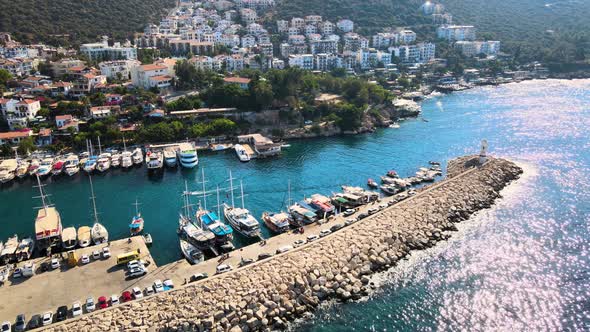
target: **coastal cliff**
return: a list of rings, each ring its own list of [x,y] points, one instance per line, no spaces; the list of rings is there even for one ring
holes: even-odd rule
[[[335,233],[310,244],[232,272],[141,300],[122,305],[50,327],[49,331],[252,331],[284,328],[289,321],[316,308],[323,301],[334,299],[345,301],[357,299],[366,294],[370,275],[394,267],[396,263],[414,250],[426,249],[449,237],[455,228],[454,224],[467,219],[477,211],[490,207],[500,195],[500,191],[523,172],[515,163],[502,159],[491,158],[483,165],[478,164],[476,156],[467,156],[449,162],[450,177],[421,191],[416,195]]]

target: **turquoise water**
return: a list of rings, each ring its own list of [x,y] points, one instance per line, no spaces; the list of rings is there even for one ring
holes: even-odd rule
[[[279,210],[287,196],[287,182],[291,181],[293,198],[319,193],[330,194],[344,184],[361,185],[389,169],[395,169],[403,175],[410,175],[430,160],[445,162],[454,156],[478,152],[480,139],[488,138],[491,153],[521,161],[528,170],[526,177],[507,192],[502,203],[470,222],[448,243],[399,267],[396,274],[387,276],[383,287],[366,302],[340,305],[319,311],[313,321],[296,327],[305,331],[480,330],[581,330],[590,328],[588,292],[590,273],[588,246],[590,211],[589,196],[590,148],[590,80],[574,81],[541,81],[482,88],[428,100],[423,105],[423,118],[404,121],[399,129],[385,129],[369,135],[293,141],[280,158],[240,163],[233,152],[201,154],[200,168],[205,167],[209,190],[218,185],[228,188],[228,170],[244,182],[245,204],[258,218],[264,210]],[[181,258],[175,229],[185,180],[194,191],[201,188],[195,181],[201,175],[196,171],[166,171],[160,179],[149,179],[144,167],[128,171],[115,170],[93,178],[100,217],[113,238],[122,238],[128,235],[128,223],[134,211],[133,203],[138,197],[146,223],[146,231],[152,233],[155,243],[151,252],[159,265]],[[21,236],[32,234],[36,193],[31,182],[25,181],[0,190],[0,238],[4,239],[16,232]],[[89,183],[85,174],[72,178],[48,179],[46,189],[61,212],[64,226],[91,224]],[[210,208],[217,203],[212,195],[206,202]]]

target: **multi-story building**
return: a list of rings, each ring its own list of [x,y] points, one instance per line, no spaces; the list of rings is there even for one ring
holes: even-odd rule
[[[400,58],[403,63],[415,63],[419,64],[426,63],[434,59],[435,55],[435,44],[431,43],[419,43],[412,45],[403,45],[395,47],[390,47],[389,49],[396,57]]]
[[[277,23],[277,31],[280,33],[286,33],[289,27],[289,22],[285,20],[278,20]]]
[[[444,25],[437,28],[437,37],[443,39],[453,42],[454,41],[468,41],[475,40],[476,36],[475,27],[470,25],[461,26],[457,25]]]
[[[294,36],[289,36],[288,39],[289,44],[294,45],[301,45],[305,44],[306,39],[305,36],[301,35],[292,35]]]
[[[272,64],[272,68],[277,69],[283,69],[285,68],[285,64],[283,60],[282,59],[274,58],[272,60],[271,66]]]
[[[492,56],[497,55],[500,49],[500,41],[457,41],[454,45],[455,48],[461,52],[464,56],[472,57],[481,54],[488,56]]]
[[[261,44],[258,44],[259,53],[271,58],[273,57],[273,44],[271,43],[259,43]]]
[[[298,67],[305,70],[313,70],[314,68],[314,56],[311,54],[291,54],[293,55],[289,55],[289,66],[292,67]]]
[[[234,55],[228,56],[225,59],[225,66],[227,71],[232,72],[239,71],[243,69],[244,67],[244,60],[242,55],[236,54],[232,54]]]
[[[305,22],[307,25],[311,25],[316,26],[322,22],[322,16],[318,15],[309,15],[305,17]]]
[[[411,30],[409,30],[405,29],[398,32],[398,35],[397,42],[403,44],[411,44],[415,42],[416,40],[416,33]]]
[[[35,120],[36,115],[41,108],[39,100],[25,99],[20,100],[12,99],[0,99],[0,111],[2,115],[7,122],[11,130],[18,128],[23,128],[27,126],[29,121]]]
[[[251,24],[256,22],[258,18],[256,11],[248,8],[244,8],[240,10],[240,15],[242,20],[246,25]]]
[[[320,24],[320,32],[325,36],[334,34],[334,29],[335,27],[333,23],[329,21],[325,21]]]
[[[18,58],[8,59],[0,58],[0,69],[3,69],[9,72],[12,76],[16,77],[20,77],[29,75],[34,70],[37,68],[38,60]]]
[[[246,35],[241,38],[241,43],[242,47],[246,48],[250,48],[255,46],[256,44],[256,37],[252,35]]]
[[[319,40],[315,41],[311,41],[310,44],[310,50],[312,54],[328,53],[338,53],[338,44],[336,41],[330,40]]]
[[[314,55],[314,69],[322,71],[328,71],[333,69],[342,67],[342,61],[340,57],[334,54],[327,54],[318,54]]]
[[[92,60],[119,60],[123,59],[132,60],[137,60],[137,49],[129,44],[130,45],[123,46],[119,43],[114,43],[113,47],[108,45],[108,40],[105,38],[103,42],[97,43],[82,44],[80,47],[80,52],[85,55]]]
[[[71,96],[79,98],[88,95],[95,90],[107,84],[107,78],[103,75],[98,75],[91,72],[88,72],[83,74],[75,76],[77,77],[73,87],[70,91]]]
[[[131,68],[141,65],[141,62],[137,60],[118,60],[116,61],[107,61],[99,63],[99,67],[101,74],[108,78],[115,79],[129,80],[131,76]]]
[[[223,62],[223,59],[222,59],[215,57],[215,58],[207,56],[196,56],[190,59],[189,58],[189,63],[193,64],[197,69],[204,70],[212,70],[216,71],[221,70]]]
[[[392,45],[397,44],[397,39],[398,35],[393,33],[387,32],[381,32],[383,33],[378,33],[372,36],[372,45],[374,48],[381,49],[385,49]]]
[[[336,24],[337,28],[341,31],[345,33],[352,32],[354,28],[354,22],[348,19],[340,19]]]
[[[305,35],[316,34],[317,32],[317,27],[314,25],[309,24],[304,27],[304,33]]]
[[[166,88],[171,86],[173,79],[173,77],[169,75],[168,68],[165,64],[149,64],[135,67],[131,73],[132,82],[134,86],[141,87],[147,89],[155,87],[160,88]]]
[[[210,42],[205,42],[186,40],[170,40],[169,45],[172,53],[176,55],[185,55],[189,53],[189,52],[197,55],[204,54],[209,54],[214,52],[215,48],[215,44]]]
[[[252,23],[247,26],[247,32],[250,34],[257,35],[261,33],[266,31],[260,24],[256,23]]]
[[[301,30],[300,28],[294,27],[289,27],[287,30],[287,34],[290,36],[295,35],[299,35]]]
[[[65,59],[58,60],[50,63],[52,69],[53,75],[53,76],[57,78],[65,76],[68,72],[68,69],[74,67],[82,67],[86,64],[82,61],[77,59],[67,58],[63,58]]]
[[[299,29],[303,29],[305,26],[305,21],[303,18],[295,17],[291,19],[291,27],[294,27]]]
[[[344,50],[347,50],[355,52],[362,48],[361,41],[362,37],[356,33],[350,32],[345,34],[343,38],[344,40]]]

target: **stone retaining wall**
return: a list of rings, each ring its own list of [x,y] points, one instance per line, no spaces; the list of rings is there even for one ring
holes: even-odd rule
[[[491,206],[496,198],[500,197],[500,190],[522,173],[521,169],[509,161],[491,158],[485,165],[465,171],[375,215],[309,245],[231,273],[107,310],[94,313],[50,328],[51,331],[233,331],[252,331],[284,328],[286,323],[308,311],[314,310],[322,301],[337,298],[344,301],[357,299],[367,293],[368,276],[392,267],[412,250],[418,250],[430,247],[450,236],[450,232],[456,229],[453,223],[464,220],[477,211]],[[462,163],[472,158],[458,159]]]

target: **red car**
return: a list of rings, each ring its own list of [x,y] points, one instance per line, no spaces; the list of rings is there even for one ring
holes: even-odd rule
[[[106,297],[104,296],[102,296],[98,298],[98,307],[101,309],[107,308],[109,305]]]
[[[122,302],[127,302],[132,300],[132,296],[130,291],[126,291],[122,293]]]

